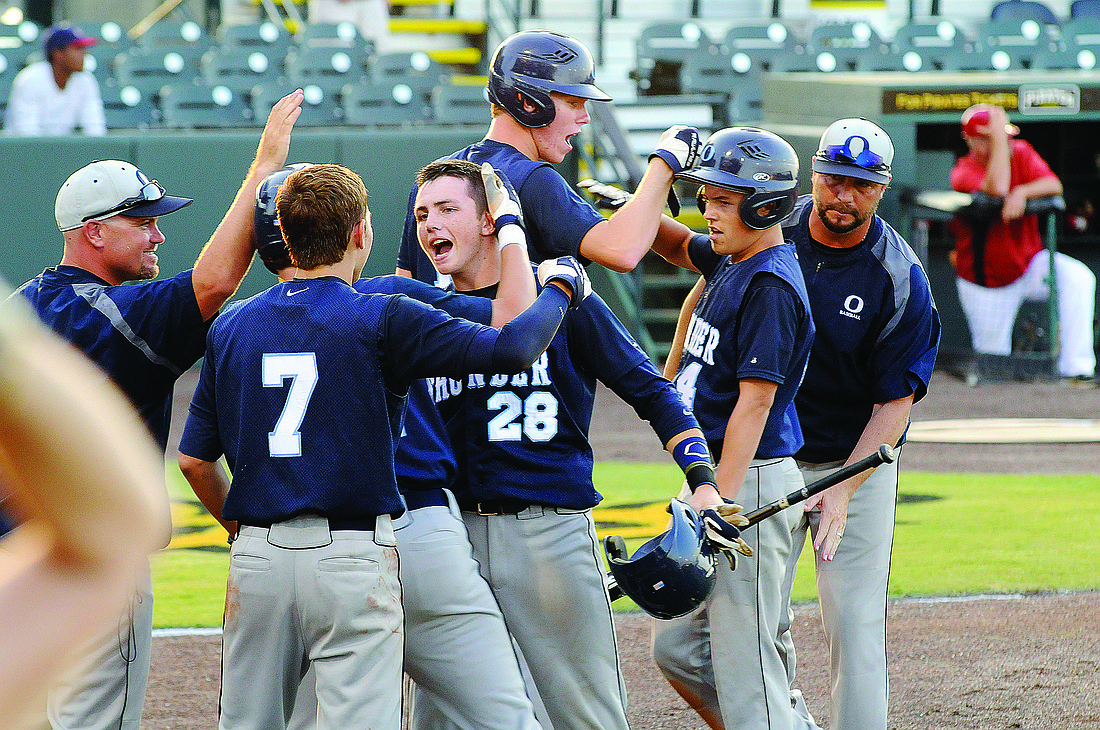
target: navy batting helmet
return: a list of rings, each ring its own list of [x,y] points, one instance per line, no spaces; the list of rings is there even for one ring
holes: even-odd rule
[[[488,91],[490,100],[502,107],[522,125],[532,128],[546,127],[554,120],[555,112],[551,91],[595,101],[611,101],[611,97],[595,86],[593,57],[582,43],[567,35],[545,30],[529,30],[516,33],[504,40],[493,54],[490,64]],[[524,108],[525,99],[536,108],[532,111]]]
[[[674,499],[670,501],[671,525],[667,531],[643,544],[630,559],[626,559],[625,543],[620,535],[606,537],[605,544],[610,570],[620,589],[646,612],[659,619],[670,619],[685,615],[701,605],[710,595],[716,579],[716,555],[707,538],[702,521],[687,503]]]
[[[276,208],[276,195],[279,188],[290,175],[299,170],[311,166],[313,163],[297,163],[288,165],[265,178],[257,189],[254,207],[254,219],[253,244],[262,262],[273,273],[292,265],[285,242],[282,236]]]
[[[740,215],[746,226],[755,230],[764,230],[784,220],[792,210],[798,195],[799,164],[797,155],[791,145],[773,132],[750,127],[732,127],[715,132],[707,141],[702,150],[699,167],[679,173],[675,177],[743,193],[747,196],[740,207]],[[699,200],[700,211],[705,213],[701,196]]]

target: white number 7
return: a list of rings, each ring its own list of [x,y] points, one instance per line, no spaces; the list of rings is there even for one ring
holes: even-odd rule
[[[273,457],[293,457],[302,455],[300,428],[308,405],[318,379],[315,353],[264,353],[262,363],[263,387],[283,387],[285,378],[291,379],[287,401],[272,431],[268,434],[269,454]]]

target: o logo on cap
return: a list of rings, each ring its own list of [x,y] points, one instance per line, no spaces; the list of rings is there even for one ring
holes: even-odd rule
[[[704,146],[701,155],[701,161],[708,162],[714,159],[714,148],[713,144],[708,144]]]

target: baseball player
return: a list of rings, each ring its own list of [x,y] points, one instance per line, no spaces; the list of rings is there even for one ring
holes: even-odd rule
[[[469,538],[450,489],[457,466],[446,431],[423,379],[411,385],[406,413],[395,456],[396,481],[408,509],[395,525],[405,624],[404,670],[416,682],[416,693],[431,693],[431,702],[413,702],[410,712],[410,727],[436,727],[441,722],[453,728],[516,730],[539,728],[500,610],[471,553]],[[426,181],[422,191],[451,219],[446,235],[465,238],[473,249],[487,252],[480,264],[501,283],[494,300],[446,292],[434,286],[402,277],[384,276],[357,280],[352,286],[362,293],[388,294],[401,292],[459,317],[502,326],[535,299],[535,286],[522,229],[512,221],[518,210],[491,168],[453,159],[430,164],[419,176]],[[288,175],[306,165],[298,163],[268,177],[258,190],[255,216],[258,256],[283,280],[293,279],[294,269],[281,234],[275,208],[276,191]],[[302,681],[289,727],[298,730],[317,727],[315,674],[311,669]],[[425,707],[443,717],[430,719]]]
[[[406,394],[412,380],[436,373],[452,377],[488,369],[515,372],[535,360],[554,334],[567,307],[577,303],[587,284],[580,266],[562,264],[546,272],[543,291],[531,307],[499,330],[457,319],[400,295],[361,295],[350,286],[360,275],[373,241],[365,188],[357,175],[338,165],[314,165],[291,174],[276,197],[279,222],[297,271],[296,276],[228,309],[211,328],[203,366],[180,447],[180,467],[196,491],[222,496],[221,519],[239,527],[231,552],[223,648],[220,728],[285,726],[299,683],[308,665],[316,670],[319,728],[399,727],[401,705],[402,608],[392,517],[404,511],[392,462]],[[230,483],[216,462],[223,454],[234,477]]]
[[[801,197],[784,226],[784,234],[795,243],[809,293],[817,332],[806,373],[795,403],[806,442],[796,455],[806,483],[871,454],[882,443],[902,445],[912,403],[926,394],[939,342],[940,322],[926,276],[914,252],[894,229],[874,213],[891,178],[892,144],[886,132],[866,119],[840,119],[825,130],[814,158],[812,195]],[[793,546],[784,583],[787,603],[807,530],[812,535],[823,625],[830,651],[831,727],[857,730],[887,728],[886,601],[897,487],[897,460],[845,481],[806,502],[793,532]],[[708,669],[711,654],[705,621],[665,633],[663,670],[678,677],[693,671],[698,681],[676,687],[695,708],[715,707],[718,700]],[[777,640],[793,686],[795,665],[789,610]],[[815,726],[800,694],[792,685],[791,700],[798,716],[798,726]]]
[[[595,293],[569,314],[548,349],[527,371],[511,376],[491,371],[461,379],[431,378],[429,388],[447,425],[458,463],[455,491],[480,570],[492,588],[507,625],[519,647],[552,726],[560,730],[575,727],[626,728],[625,697],[611,613],[591,510],[601,499],[592,482],[593,455],[587,438],[597,379],[607,385],[651,423],[661,441],[692,478],[714,478],[708,451],[694,418],[603,301]],[[498,281],[481,263],[486,253],[470,240],[456,237],[446,195],[439,199],[439,181],[420,177],[414,212],[420,244],[440,273],[448,275],[457,291],[490,297]],[[558,265],[549,260],[540,265],[540,271]]]
[[[196,261],[194,268],[167,280],[146,283],[158,275],[156,248],[165,240],[158,226],[159,218],[191,203],[190,199],[167,195],[162,187],[131,164],[117,160],[97,161],[71,174],[58,192],[54,212],[66,245],[60,265],[48,269],[18,289],[47,324],[95,361],[132,401],[162,451],[167,445],[173,388],[177,379],[202,356],[205,335],[216,312],[237,288],[251,261],[251,205],[257,183],[285,164],[291,131],[300,111],[302,93],[298,89],[275,104],[265,126],[254,161],[230,209]],[[152,587],[147,573],[120,625],[87,652],[86,661],[52,692],[47,706],[50,723],[56,728],[139,729],[149,670],[152,617]],[[147,282],[124,287],[126,281]]]
[[[568,36],[545,30],[528,30],[507,37],[494,52],[490,65],[488,86],[493,118],[484,139],[450,156],[479,163],[489,162],[519,196],[532,262],[569,254],[582,262],[595,261],[615,271],[633,270],[654,239],[679,230],[672,219],[662,215],[668,190],[663,177],[670,166],[673,172],[689,167],[698,151],[698,132],[689,128],[675,126],[664,133],[632,200],[606,219],[575,191],[551,165],[560,163],[572,148],[572,140],[589,121],[585,101],[611,101],[595,84],[593,57],[582,43]],[[397,273],[431,283],[439,276],[428,257],[420,250],[412,209],[416,190],[412,190],[402,243],[397,263]]]
[[[706,283],[690,317],[675,383],[686,405],[692,408],[717,460],[717,482],[693,489],[688,503],[702,513],[732,499],[754,510],[801,487],[801,478],[793,457],[803,442],[793,400],[805,369],[815,332],[808,297],[793,246],[785,241],[779,224],[792,209],[797,195],[799,161],[792,147],[773,133],[748,127],[734,127],[714,133],[703,147],[700,166],[676,176],[699,183],[698,203],[708,226],[708,236],[686,230],[678,247],[653,246],[655,251],[674,264],[702,273]],[[727,567],[720,561],[714,592],[696,613],[654,626],[654,656],[677,690],[698,680],[691,671],[669,674],[663,653],[695,648],[667,640],[666,630],[678,635],[680,626],[709,621],[717,704],[705,708],[692,703],[708,723],[741,728],[791,728],[795,726],[783,658],[774,642],[787,609],[782,590],[785,566],[791,551],[792,520],[785,512],[757,525],[746,537],[753,557]],[[722,542],[707,523],[712,541]]]

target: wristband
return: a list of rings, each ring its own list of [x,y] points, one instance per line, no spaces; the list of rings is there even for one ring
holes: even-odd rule
[[[716,486],[715,469],[705,440],[698,436],[692,436],[682,440],[673,448],[672,453],[674,459],[685,475],[689,488],[692,493],[702,484],[708,483]]]
[[[525,230],[513,221],[502,226],[498,227],[496,235],[497,239],[497,248],[498,252],[502,251],[506,246],[513,244],[521,244],[526,246],[527,240]]]

